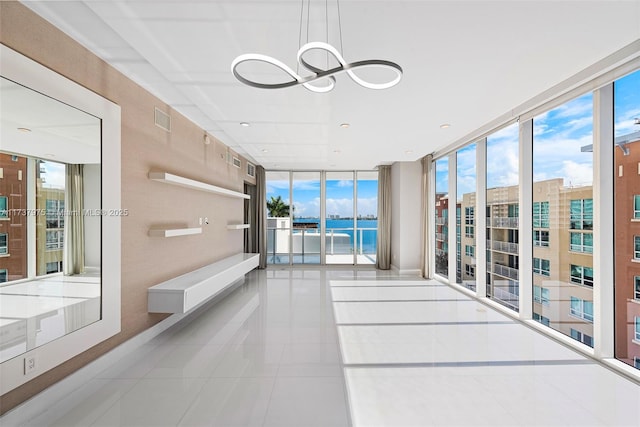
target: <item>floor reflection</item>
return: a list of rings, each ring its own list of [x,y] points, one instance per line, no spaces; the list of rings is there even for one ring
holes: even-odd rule
[[[7,285],[0,287],[0,363],[99,320],[101,311],[101,291],[100,274],[96,271],[91,271],[86,274],[73,276],[54,275],[39,279]]]

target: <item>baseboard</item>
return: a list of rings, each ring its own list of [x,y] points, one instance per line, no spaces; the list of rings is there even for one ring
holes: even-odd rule
[[[422,273],[420,269],[400,269],[396,266],[392,264],[391,265],[391,270],[403,276],[416,276],[421,277]]]
[[[174,314],[126,341],[98,358],[4,414],[0,418],[1,427],[21,426],[58,404],[63,399],[92,379],[126,355],[146,344],[166,330],[180,323],[186,324],[219,302],[238,287],[245,283],[245,276],[236,281],[220,294],[196,307],[188,313],[180,314]],[[61,416],[71,409],[58,406],[56,410]]]

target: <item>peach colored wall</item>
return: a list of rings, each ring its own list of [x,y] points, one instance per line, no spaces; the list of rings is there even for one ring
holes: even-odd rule
[[[204,131],[120,73],[63,33],[19,3],[2,1],[0,5],[0,42],[13,49],[118,104],[122,112],[122,208],[129,209],[129,215],[122,218],[122,332],[22,386],[0,397],[0,414],[8,410],[80,368],[119,344],[159,322],[167,316],[147,313],[147,288],[155,284],[243,250],[243,232],[226,230],[228,221],[242,222],[244,201],[149,181],[146,174],[152,169],[162,170],[242,192],[244,181],[255,182],[246,175],[246,160],[241,158],[243,166],[239,169],[226,163],[227,146],[213,138],[210,145],[203,145]],[[210,223],[200,235],[164,239],[147,237],[149,227],[175,223],[196,226],[199,217],[208,217]],[[172,131],[168,133],[154,124],[154,106],[171,115]]]

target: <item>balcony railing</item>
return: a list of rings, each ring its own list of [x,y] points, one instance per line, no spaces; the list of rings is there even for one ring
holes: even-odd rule
[[[445,234],[443,233],[436,233],[436,240],[441,241],[445,241],[446,239]]]
[[[498,251],[504,252],[517,255],[518,253],[518,244],[516,243],[505,242],[501,241],[497,241],[487,240],[487,247],[493,250]]]
[[[519,295],[513,293],[506,289],[499,287],[494,286],[493,291],[493,298],[516,310],[520,309],[519,308]]]
[[[490,271],[503,277],[515,280],[519,280],[519,271],[516,269],[510,267],[497,264],[493,264],[493,270],[490,263],[488,263],[487,268]]]
[[[436,217],[435,221],[436,225],[445,225],[447,222],[447,218],[445,217]]]
[[[491,224],[493,227],[508,228],[518,228],[519,224],[519,219],[516,217],[493,217],[491,220]]]

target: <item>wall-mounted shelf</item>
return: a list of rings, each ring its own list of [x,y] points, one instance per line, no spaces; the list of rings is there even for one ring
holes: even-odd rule
[[[157,229],[149,229],[148,236],[155,237],[173,237],[200,234],[203,232],[201,227],[196,228],[185,228]]]
[[[172,174],[165,172],[157,172],[151,171],[148,175],[149,179],[156,181],[188,188],[212,193],[224,196],[245,199],[250,199],[250,196],[239,192],[215,186],[214,185]]]
[[[235,230],[246,229],[250,228],[250,224],[230,224],[232,225],[227,225],[227,229],[231,230]]]

